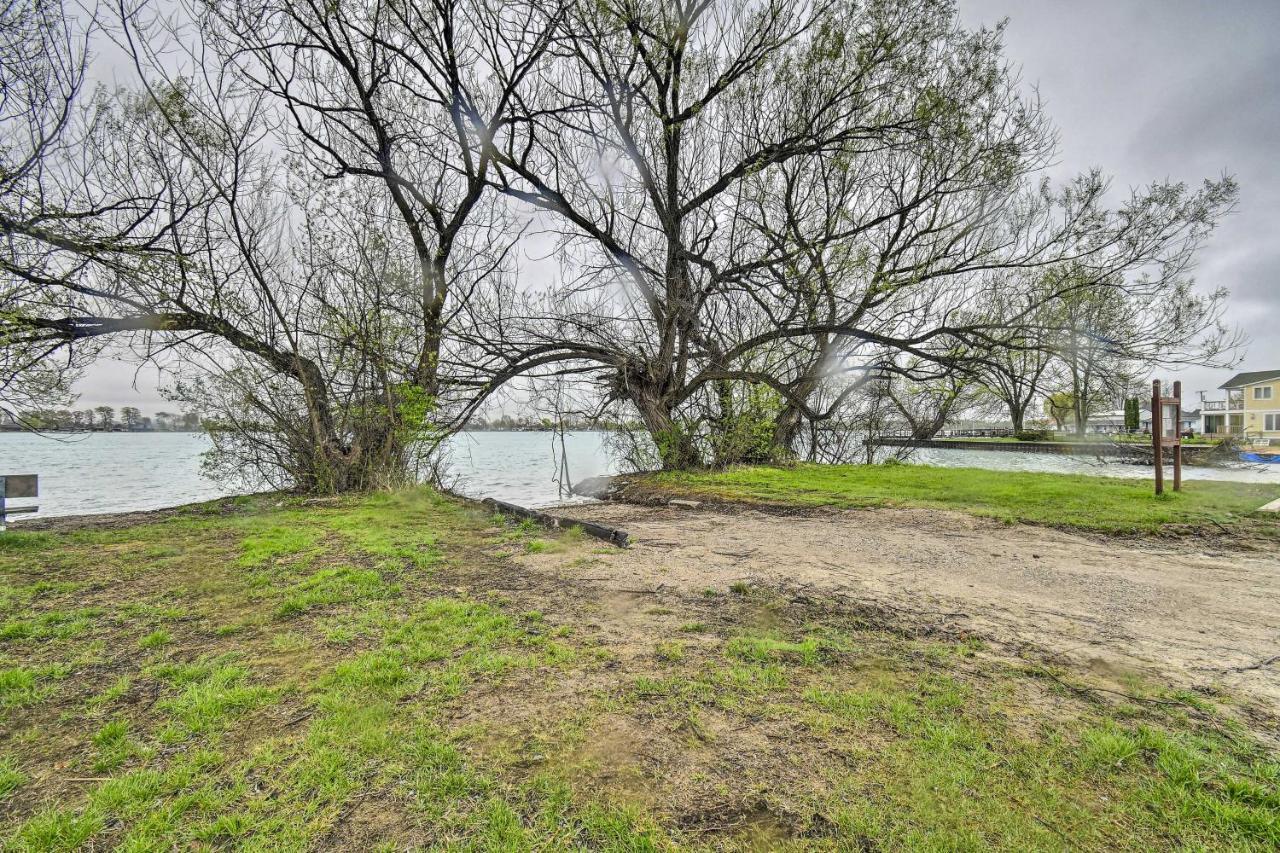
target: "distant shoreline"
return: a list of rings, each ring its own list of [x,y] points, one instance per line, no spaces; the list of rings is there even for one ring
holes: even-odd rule
[[[0,426],[0,435],[10,434],[21,435],[45,435],[49,434],[70,435],[105,434],[139,434],[143,435],[184,434],[203,434],[204,429],[173,430],[142,429],[138,430],[120,429],[105,430],[95,429],[61,429],[33,430],[4,426]],[[480,427],[466,427],[458,433],[478,432],[493,433],[521,433],[526,432],[549,433],[559,431],[554,427]],[[565,428],[565,433],[586,432],[604,432],[609,430],[605,427],[575,426]]]
[[[49,434],[70,435],[111,434],[138,434],[142,435],[173,434],[197,434],[202,433],[203,429],[183,430],[133,430],[63,429],[33,430],[18,428],[0,427],[0,435],[12,434],[17,435],[45,435]]]

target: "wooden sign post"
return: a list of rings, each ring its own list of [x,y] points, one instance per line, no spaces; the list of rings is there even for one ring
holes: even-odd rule
[[[6,503],[7,499],[16,498],[32,498],[38,496],[38,475],[0,475],[0,530],[4,530],[7,515],[23,513],[36,512],[39,507],[8,507]]]
[[[1173,385],[1173,394],[1170,398],[1161,396],[1161,383],[1156,379],[1153,383],[1151,415],[1154,458],[1155,490],[1156,495],[1163,494],[1164,488],[1164,448],[1169,448],[1173,466],[1173,491],[1180,491],[1181,486],[1182,449],[1181,444],[1181,381],[1175,381]]]

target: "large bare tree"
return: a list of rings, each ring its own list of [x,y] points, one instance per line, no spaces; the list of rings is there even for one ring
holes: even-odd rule
[[[841,2],[787,3],[764,0],[576,4],[564,18],[562,45],[522,94],[528,129],[500,150],[492,180],[509,196],[555,216],[564,250],[575,268],[530,326],[533,339],[511,371],[561,358],[598,364],[606,398],[624,400],[640,414],[670,467],[699,461],[693,437],[700,417],[683,410],[711,384],[747,381],[774,385],[791,402],[804,406],[804,387],[779,379],[761,350],[795,344],[821,366],[830,361],[813,335],[849,335],[875,345],[903,332],[888,322],[873,330],[860,321],[872,307],[813,281],[835,255],[844,267],[870,262],[856,242],[862,234],[895,227],[925,242],[977,244],[974,220],[992,220],[993,210],[955,209],[946,201],[966,186],[1003,186],[1044,153],[1043,128],[1034,110],[1011,100],[994,33],[963,31],[948,3],[903,1],[867,5]],[[909,248],[884,247],[905,268]],[[985,114],[999,116],[996,130],[977,120]]]
[[[1126,361],[1203,357],[1230,344],[1217,327],[1222,295],[1194,298],[1188,274],[1197,249],[1235,197],[1233,182],[1151,186],[1110,207],[1106,183],[1094,172],[1055,192],[1037,178],[1054,152],[1054,130],[1001,58],[1000,30],[965,31],[946,1],[616,0],[569,2],[251,0],[156,6],[119,0],[109,32],[135,63],[136,81],[124,91],[83,91],[87,38],[55,6],[5,7],[4,113],[2,354],[9,399],[54,391],[108,340],[175,367],[175,393],[209,412],[223,469],[263,472],[274,482],[341,491],[410,477],[415,448],[455,426],[515,376],[582,378],[599,408],[619,403],[642,421],[664,467],[770,459],[796,452],[800,434],[837,418],[868,379],[898,372],[911,383],[974,373],[1053,342],[1059,354],[1075,323],[1066,306],[1106,305],[1134,336]],[[558,253],[562,275],[546,289],[522,279],[519,251],[528,235]]]
[[[178,374],[175,391],[211,414],[222,469],[265,473],[272,482],[332,491],[381,485],[406,476],[415,442],[449,424],[447,372],[471,370],[464,356],[444,357],[446,330],[473,290],[501,278],[514,234],[507,212],[485,202],[486,144],[473,136],[483,104],[506,117],[502,93],[546,44],[536,11],[472,3],[423,7],[378,3],[333,5],[286,3],[116,6],[111,34],[136,64],[136,86],[87,99],[80,89],[84,45],[69,70],[43,67],[38,41],[67,25],[57,13],[17,34],[29,48],[18,70],[62,75],[62,101],[31,99],[29,124],[51,128],[29,158],[35,165],[6,188],[4,228],[12,236],[5,266],[17,283],[5,291],[5,357],[43,363],[61,352],[75,365],[103,340],[124,341],[139,358],[160,358]]]

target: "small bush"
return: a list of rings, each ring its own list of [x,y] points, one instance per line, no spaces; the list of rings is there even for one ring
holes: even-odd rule
[[[1023,430],[1015,433],[1016,440],[1021,441],[1045,441],[1052,440],[1049,432],[1045,430]]]

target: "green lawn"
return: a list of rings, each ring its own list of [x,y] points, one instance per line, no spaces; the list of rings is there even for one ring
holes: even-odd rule
[[[744,467],[709,473],[664,472],[647,477],[645,482],[660,490],[689,497],[800,506],[874,507],[879,506],[910,506],[955,510],[1012,522],[1025,522],[1111,533],[1152,533],[1171,528],[1212,531],[1234,528],[1266,538],[1280,535],[1280,518],[1254,510],[1280,496],[1280,486],[1206,481],[1184,481],[1182,491],[1174,493],[1168,480],[1164,496],[1155,496],[1152,481],[1071,475],[897,464],[832,466],[803,464],[792,467]]]
[[[569,531],[553,537],[529,524],[514,525],[429,490],[316,503],[267,497],[221,501],[131,526],[0,533],[0,847],[17,851],[92,849],[628,851],[688,850],[1274,850],[1280,843],[1280,761],[1242,722],[1229,697],[1201,695],[1129,678],[1118,693],[1096,692],[1088,674],[1060,670],[1030,654],[1002,658],[977,639],[743,584],[691,594],[633,594],[594,585],[617,551]]]

